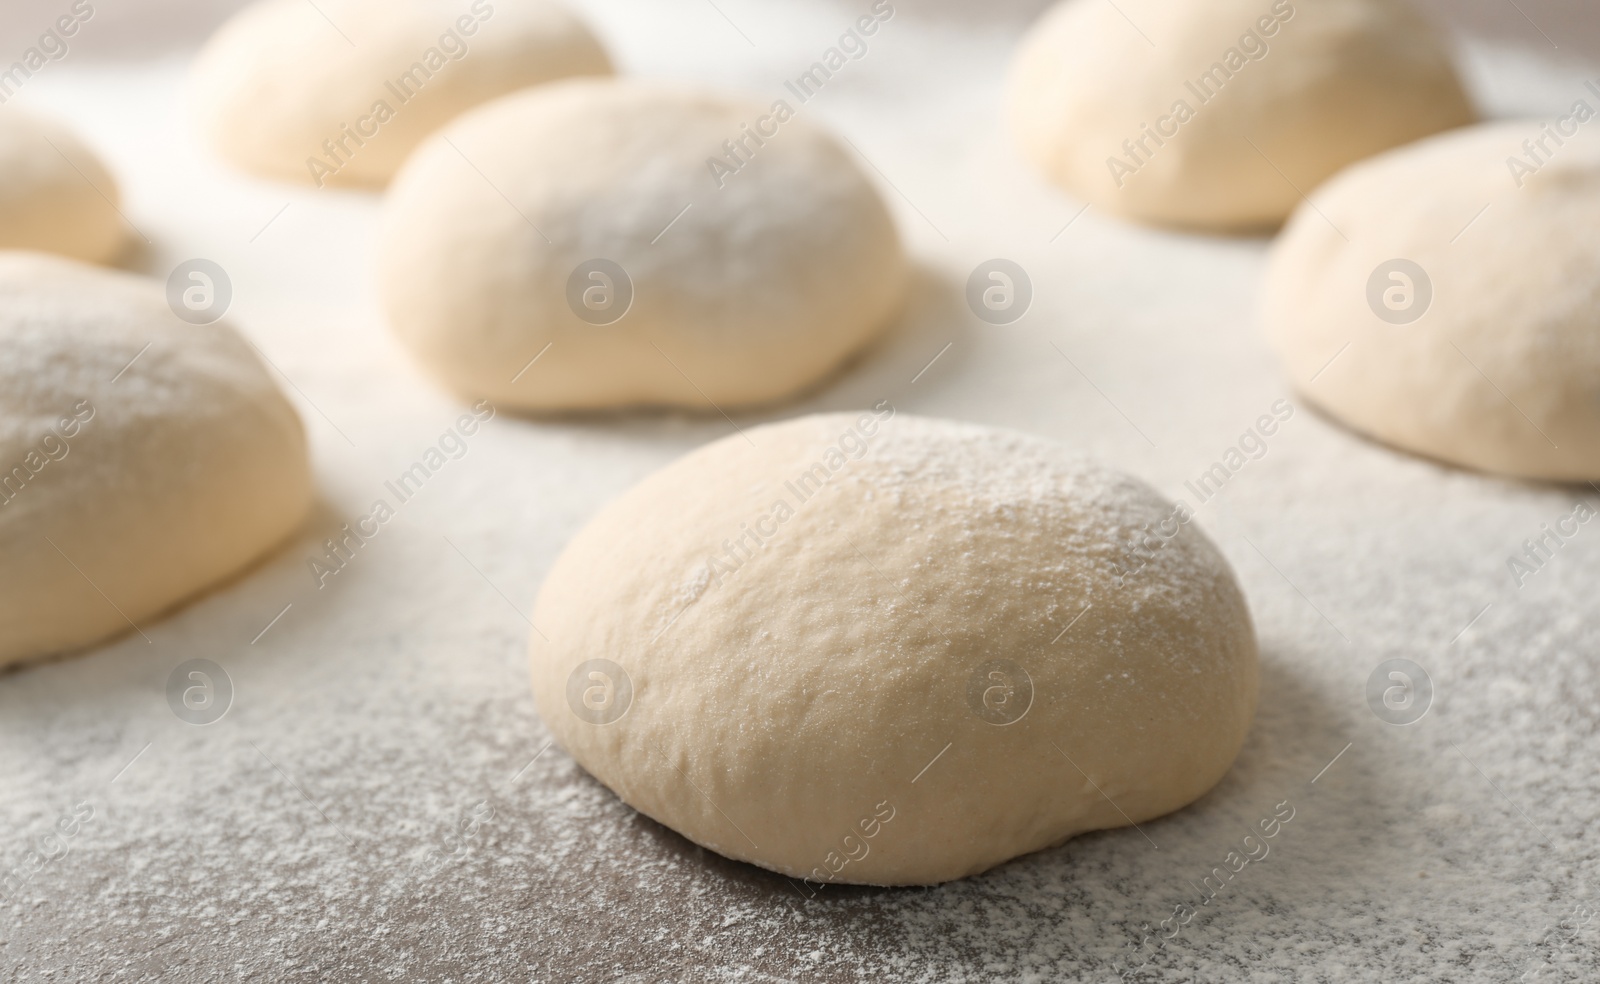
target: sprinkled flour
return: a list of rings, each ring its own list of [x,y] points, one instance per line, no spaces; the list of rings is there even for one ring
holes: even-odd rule
[[[72,58],[30,83],[27,96],[72,118],[121,175],[130,217],[155,244],[140,262],[158,276],[195,254],[221,262],[235,281],[234,321],[294,383],[315,451],[323,509],[300,543],[208,598],[94,653],[0,675],[0,859],[10,871],[81,803],[95,814],[0,905],[0,982],[40,982],[901,982],[1138,982],[1579,982],[1600,979],[1597,860],[1600,537],[1580,537],[1519,590],[1504,562],[1541,523],[1600,497],[1594,490],[1522,484],[1453,471],[1367,443],[1303,409],[1264,455],[1193,512],[1245,585],[1262,647],[1261,706],[1234,770],[1202,801],[1142,828],[1090,834],[971,879],[924,891],[830,887],[807,901],[783,878],[709,854],[629,810],[548,742],[530,698],[525,655],[533,593],[562,545],[601,505],[671,458],[733,431],[721,416],[488,422],[466,456],[429,484],[350,570],[316,591],[303,558],[461,411],[411,367],[374,312],[364,279],[376,201],[245,181],[195,151],[180,113],[184,60],[112,68]],[[1080,207],[1043,187],[1013,158],[995,111],[1008,47],[1038,4],[999,4],[990,20],[945,22],[907,0],[894,29],[806,110],[849,136],[905,197],[885,191],[925,275],[904,325],[843,376],[799,404],[736,419],[740,424],[890,401],[904,413],[966,419],[1048,437],[1139,476],[1173,499],[1286,389],[1252,321],[1262,244],[1155,233],[1087,214],[1049,243]],[[719,3],[757,47],[704,4],[598,0],[582,5],[627,69],[768,91],[860,13],[853,5],[809,2]],[[1037,296],[1023,321],[998,329],[968,319],[959,290],[974,265],[999,253],[1029,269]],[[185,659],[222,664],[236,688],[232,710],[209,728],[185,725],[166,706],[167,675]],[[1416,725],[1386,725],[1366,705],[1368,675],[1390,657],[1413,659],[1432,676],[1434,705]],[[1523,113],[1563,110],[1573,99],[1554,71],[1475,48],[1477,86],[1503,86]],[[1205,905],[1200,882],[1282,801],[1295,817]],[[1170,941],[1161,923],[1186,902],[1197,912]]]

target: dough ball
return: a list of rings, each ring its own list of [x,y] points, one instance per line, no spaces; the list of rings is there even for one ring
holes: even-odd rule
[[[1263,323],[1295,386],[1311,401],[1357,431],[1401,448],[1474,469],[1529,478],[1570,481],[1600,480],[1600,122],[1586,105],[1556,122],[1522,121],[1473,127],[1438,136],[1361,163],[1328,182],[1292,219],[1271,253],[1264,290]]]
[[[1014,128],[1025,154],[1053,181],[1099,208],[1141,221],[1223,231],[1277,226],[1319,182],[1351,162],[1475,119],[1442,37],[1407,0],[1082,0],[1066,0],[1046,14],[1024,43],[1014,65],[1009,104]]]
[[[125,241],[121,218],[117,210],[119,195],[115,180],[98,158],[74,133],[57,123],[8,106],[0,110],[0,249],[40,250],[94,262],[108,261],[119,252]]]
[[[546,724],[577,761],[631,805],[709,849],[814,883],[929,884],[969,875],[1084,832],[1144,821],[1180,808],[1208,791],[1228,770],[1252,720],[1257,694],[1257,651],[1247,606],[1228,564],[1182,510],[1133,479],[1016,432],[900,415],[884,403],[869,412],[801,417],[715,442],[662,469],[601,511],[554,564],[538,599],[531,652],[535,695]]]
[[[427,367],[464,395],[534,412],[659,404],[708,409],[776,400],[814,384],[882,329],[902,304],[908,268],[893,221],[875,188],[837,141],[789,112],[690,89],[623,81],[582,80],[512,95],[472,112],[419,150],[391,191],[380,247],[380,291],[395,331]]]
[[[227,325],[191,326],[172,315],[160,286],[144,279],[27,252],[0,255],[0,445],[0,666],[78,648],[131,629],[129,620],[147,631],[149,619],[250,565],[297,529],[308,509],[312,490],[301,422],[247,343]]]
[[[256,174],[323,185],[386,185],[408,155],[428,135],[465,110],[509,92],[572,75],[609,74],[612,69],[605,51],[583,23],[562,7],[543,0],[285,0],[259,0],[225,23],[198,54],[192,78],[192,100],[201,127],[222,157]]]

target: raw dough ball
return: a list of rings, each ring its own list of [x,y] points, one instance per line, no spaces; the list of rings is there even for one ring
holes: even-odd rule
[[[1226,561],[1181,510],[1136,481],[1019,433],[901,415],[882,404],[876,411],[806,417],[750,430],[700,449],[656,473],[604,509],[558,558],[538,598],[531,649],[534,690],[545,723],[578,761],[629,804],[714,851],[817,883],[926,884],[962,877],[1082,833],[1155,818],[1197,799],[1226,773],[1251,723],[1257,695],[1257,651],[1247,605]]]
[[[124,245],[123,223],[116,206],[120,198],[115,180],[94,153],[67,128],[8,106],[0,110],[0,249],[36,249],[95,262],[110,260]]]
[[[138,625],[259,559],[300,524],[311,502],[309,469],[301,423],[246,342],[226,325],[192,326],[172,316],[161,287],[141,278],[29,253],[6,253],[0,259],[0,444],[0,665],[82,647]]]
[[[1353,161],[1475,119],[1440,35],[1404,0],[1068,0],[1047,13],[1024,43],[1014,67],[1010,97],[1013,125],[1025,152],[1054,182],[1100,208],[1138,220],[1220,230],[1275,226],[1322,180]]]
[[[380,250],[380,287],[393,327],[424,364],[463,394],[534,411],[655,404],[707,409],[774,400],[810,386],[868,341],[900,309],[908,268],[892,219],[871,183],[837,142],[802,119],[782,121],[768,108],[690,89],[613,81],[575,81],[507,97],[466,116],[419,150],[392,188]],[[723,144],[744,139],[744,164],[735,172]],[[596,258],[618,264],[620,272],[577,270]],[[596,302],[597,316],[580,317],[586,298]]]
[[[1316,207],[1298,211],[1272,251],[1264,291],[1264,320],[1269,337],[1302,394],[1347,425],[1395,446],[1467,467],[1523,477],[1575,481],[1600,480],[1600,134],[1571,115],[1554,124],[1526,121],[1480,126],[1438,136],[1354,166],[1317,191]],[[1549,137],[1547,127],[1564,126],[1567,133]]]
[[[421,140],[463,111],[509,92],[571,75],[610,74],[608,55],[587,28],[567,10],[546,0],[434,0],[259,0],[223,25],[200,52],[193,73],[192,96],[200,124],[219,153],[242,168],[267,176],[326,184],[385,185]]]

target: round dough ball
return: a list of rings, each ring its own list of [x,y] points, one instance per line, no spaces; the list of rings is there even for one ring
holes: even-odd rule
[[[702,409],[772,401],[814,384],[875,335],[901,307],[908,266],[892,219],[877,191],[838,142],[800,118],[778,119],[769,108],[700,91],[623,81],[574,81],[509,96],[467,115],[419,150],[392,188],[380,248],[380,292],[394,328],[423,364],[464,395],[531,412],[664,404]],[[735,172],[723,145],[745,139],[744,163]],[[596,259],[617,265],[609,270],[578,269]]]
[[[605,51],[584,24],[562,7],[547,0],[360,0],[259,0],[225,23],[198,54],[192,78],[192,99],[201,127],[221,155],[240,167],[265,176],[324,184],[386,185],[412,150],[434,131],[469,108],[518,89],[573,75],[610,74],[611,66]]]
[[[901,415],[882,403],[872,412],[801,417],[715,442],[662,469],[604,509],[556,560],[538,599],[531,653],[534,692],[544,721],[578,762],[632,806],[716,852],[817,883],[929,884],[966,876],[1081,833],[1155,818],[1194,801],[1225,775],[1251,724],[1257,695],[1257,651],[1247,606],[1227,562],[1178,508],[1135,480],[1019,433]]]
[[[1296,387],[1311,401],[1354,429],[1403,449],[1487,472],[1567,482],[1600,479],[1600,121],[1581,125],[1571,115],[1562,118],[1571,132],[1551,138],[1540,121],[1500,122],[1441,135],[1353,166],[1317,191],[1315,207],[1298,211],[1271,252],[1263,295],[1265,329]]]
[[[1277,226],[1319,182],[1351,162],[1475,119],[1441,36],[1406,0],[1066,0],[1046,14],[1023,44],[1014,66],[1009,103],[1014,128],[1026,155],[1054,182],[1098,207],[1140,221],[1225,231]]]
[[[289,536],[308,511],[312,489],[301,422],[246,342],[227,325],[191,326],[172,315],[160,286],[144,279],[31,253],[0,253],[0,443],[0,666],[73,649],[125,632],[246,567]]]
[[[116,182],[101,161],[75,134],[58,123],[7,106],[0,110],[0,249],[40,250],[94,262],[110,261],[125,243]]]

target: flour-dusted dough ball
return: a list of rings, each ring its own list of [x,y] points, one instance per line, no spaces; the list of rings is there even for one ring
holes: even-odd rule
[[[192,326],[171,314],[159,284],[32,253],[0,253],[0,506],[0,666],[77,648],[130,629],[242,569],[285,539],[300,524],[310,505],[311,485],[301,422],[247,343],[227,325]]]
[[[706,410],[776,400],[815,383],[873,337],[899,311],[908,266],[892,219],[876,189],[838,141],[788,112],[692,89],[627,81],[581,80],[508,96],[465,116],[419,150],[392,188],[380,248],[380,290],[394,329],[422,362],[461,394],[532,412],[668,404]]]
[[[1435,137],[1356,165],[1326,184],[1293,218],[1272,251],[1263,294],[1265,328],[1297,388],[1314,403],[1356,430],[1403,449],[1483,471],[1547,480],[1600,481],[1600,131],[1593,102],[1555,122],[1524,121],[1478,126]]]
[[[1010,99],[1013,127],[1027,156],[1053,181],[1099,208],[1142,221],[1225,231],[1275,226],[1321,181],[1349,163],[1442,130],[1470,123],[1474,117],[1442,38],[1408,0],[1107,0],[1067,0],[1047,13],[1025,42],[1014,65]]]
[[[535,696],[546,724],[576,760],[630,804],[707,848],[815,883],[930,884],[968,875],[1088,831],[1141,822],[1180,808],[1205,793],[1229,769],[1251,723],[1257,696],[1257,651],[1247,606],[1228,564],[1181,509],[1133,479],[1016,432],[900,415],[885,404],[863,413],[811,416],[758,428],[706,446],[659,471],[604,509],[572,542],[551,570],[538,599],[531,653]]]
[[[267,176],[326,184],[383,185],[423,139],[463,111],[510,92],[567,76],[609,74],[612,68],[604,50],[582,21],[548,0],[257,0],[221,27],[198,55],[192,78],[192,99],[200,125],[220,155],[242,168]]]
[[[7,106],[0,110],[0,249],[40,250],[94,262],[110,260],[126,242],[118,209],[119,194],[115,180],[98,158],[74,133],[58,123]]]

